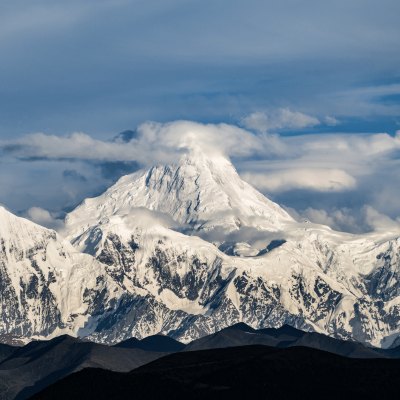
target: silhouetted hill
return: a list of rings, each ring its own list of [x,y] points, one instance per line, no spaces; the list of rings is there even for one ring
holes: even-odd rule
[[[10,345],[4,344],[0,344],[0,363],[7,358],[12,354],[19,348]]]
[[[163,335],[153,335],[140,340],[133,338],[126,340],[115,345],[115,347],[126,348],[135,348],[144,350],[148,351],[161,352],[175,352],[183,350],[185,348],[185,344],[175,340],[173,338]]]
[[[15,350],[11,355],[0,363],[0,399],[25,399],[50,384],[66,376],[83,368],[95,367],[118,371],[129,371],[139,366],[149,362],[159,357],[163,354],[137,349],[123,349],[84,341],[64,335],[48,341],[35,341]]]
[[[293,327],[285,325],[277,329],[272,328],[256,330],[243,323],[239,323],[215,333],[196,340],[186,346],[185,351],[191,351],[249,345],[264,345],[274,347],[284,347],[304,346],[329,352],[348,357],[363,358],[376,358],[389,357],[390,354],[379,349],[370,348],[356,342],[338,340],[315,332],[304,332]]]
[[[277,348],[258,345],[176,353],[159,359],[128,373],[119,373],[95,369],[87,369],[66,377],[37,395],[33,399],[68,399],[81,398],[87,400],[144,398],[149,399],[165,398],[170,399],[225,399],[248,398],[253,395],[263,399],[300,398],[370,398],[374,396],[381,398],[391,395],[398,395],[397,381],[400,371],[400,360],[386,359],[361,359],[347,358],[318,350],[303,347],[285,348]]]
[[[266,329],[256,330],[243,323],[239,323],[214,334],[207,336],[185,345],[167,336],[157,335],[140,340],[133,338],[120,343],[112,347],[84,341],[67,336],[61,336],[48,341],[36,341],[19,348],[12,348],[8,346],[0,347],[0,351],[4,350],[4,359],[0,364],[0,399],[25,398],[69,375],[86,368],[99,368],[105,370],[136,373],[135,368],[141,367],[139,371],[150,371],[150,375],[155,373],[152,368],[160,364],[154,362],[149,365],[150,370],[145,370],[144,365],[169,353],[179,352],[186,353],[210,354],[214,351],[224,357],[230,357],[229,348],[242,348],[242,350],[231,350],[243,358],[243,364],[253,352],[252,348],[255,346],[265,353],[267,347],[271,349],[269,353],[285,357],[292,354],[289,350],[293,349],[296,355],[300,348],[303,354],[307,354],[307,347],[312,357],[316,354],[325,354],[321,359],[324,363],[324,368],[328,368],[328,361],[333,359],[328,356],[335,354],[356,359],[400,358],[400,348],[385,350],[366,347],[359,343],[334,339],[318,333],[304,332],[289,326],[284,326],[278,329]],[[176,370],[171,377],[181,373],[174,360],[182,360],[182,368],[190,368],[196,357],[189,354],[177,359],[164,358],[161,365],[172,362],[171,368]],[[126,379],[120,376],[108,375],[102,371],[97,373],[105,376],[105,382],[109,379]],[[210,367],[215,364],[218,371],[223,367],[210,355]],[[175,378],[167,382],[167,390],[174,390]],[[200,360],[199,368],[206,368]],[[367,364],[367,369],[377,364]],[[220,353],[220,349],[225,349],[228,351]],[[289,352],[278,352],[285,349]]]

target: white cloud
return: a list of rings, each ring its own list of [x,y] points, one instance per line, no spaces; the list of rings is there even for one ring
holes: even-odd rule
[[[257,153],[265,155],[284,151],[282,142],[275,136],[271,135],[258,136],[236,126],[225,124],[203,124],[187,121],[176,121],[163,124],[152,122],[144,123],[138,127],[138,137],[127,143],[103,141],[94,138],[84,133],[74,133],[68,136],[60,136],[37,133],[27,135],[18,140],[0,143],[5,151],[21,158],[70,159],[112,161],[138,161],[145,165],[163,161],[173,161],[179,153],[199,148],[208,153],[217,152],[232,156],[247,156]]]
[[[262,174],[246,173],[242,174],[243,179],[249,182],[260,190],[273,193],[295,189],[304,189],[327,192],[336,191],[341,191],[354,188],[356,184],[356,180],[350,175],[344,171],[339,169],[307,168],[297,168],[295,169],[289,169],[277,170],[270,173]]]
[[[329,126],[335,126],[340,124],[340,121],[334,117],[330,116],[326,116],[323,121],[324,121],[325,124]]]
[[[48,211],[42,208],[38,207],[30,207],[26,212],[26,217],[32,221],[40,225],[51,229],[60,230],[64,225],[62,220],[56,218]]]
[[[396,232],[400,232],[400,218],[393,219],[378,211],[370,205],[365,205],[356,210],[348,207],[327,209],[318,209],[310,207],[303,210],[295,210],[289,207],[288,211],[293,217],[299,221],[308,220],[314,223],[326,225],[336,230],[357,233],[373,231],[383,231],[387,232],[391,230]]]
[[[257,111],[245,117],[241,120],[241,124],[246,128],[252,130],[263,133],[277,131],[283,129],[301,129],[314,126],[319,125],[320,121],[315,117],[296,111],[292,111],[287,108],[281,108],[279,109],[264,111]]]
[[[191,150],[199,148],[208,153],[222,153],[229,156],[247,156],[259,152],[268,152],[267,144],[275,149],[280,146],[280,142],[275,142],[273,138],[265,138],[259,137],[245,130],[235,126],[226,124],[203,124],[186,121],[177,121],[164,124],[150,122],[140,125],[138,129],[139,139],[135,144],[151,153],[155,150],[162,149],[163,154],[172,153],[176,154],[177,150],[184,151]]]
[[[42,133],[35,133],[27,135],[16,141],[8,143],[3,141],[3,148],[19,157],[32,158],[57,159],[69,159],[102,160],[128,160],[134,158],[136,154],[129,146],[123,144],[107,142],[95,139],[84,133],[74,133],[68,136],[62,136],[50,135]]]
[[[306,171],[306,177],[309,173],[308,170],[340,170],[353,177],[368,175],[375,171],[391,164],[393,158],[400,149],[400,134],[398,133],[394,136],[384,133],[376,134],[319,134],[283,137],[279,138],[281,147],[284,151],[272,158],[265,157],[261,159],[246,162],[241,164],[241,171],[246,172],[281,175],[283,170],[291,171],[295,174],[300,169]],[[335,176],[343,177],[342,173],[332,172],[332,180],[335,181]],[[329,187],[328,183],[323,184]]]
[[[99,161],[137,161],[144,165],[149,165],[159,162],[172,162],[183,152],[199,148],[209,154],[217,152],[233,157],[249,157],[252,161],[238,163],[243,178],[268,194],[297,189],[302,189],[323,192],[335,192],[354,189],[359,179],[372,174],[377,170],[387,167],[392,153],[400,149],[400,131],[394,137],[385,133],[375,134],[320,134],[285,137],[267,134],[254,134],[240,127],[224,124],[203,124],[186,121],[176,121],[164,124],[152,122],[147,122],[139,126],[135,138],[127,143],[97,140],[84,133],[74,133],[68,136],[49,135],[42,133],[27,135],[16,141],[3,142],[2,146],[5,151],[21,158],[38,158],[60,160],[65,159]]]
[[[335,158],[338,163],[340,161],[336,157],[340,156],[341,160],[346,160],[349,156],[355,160],[364,159],[367,157],[376,157],[400,148],[400,135],[398,131],[394,137],[386,133],[368,134],[340,134],[318,135],[308,135],[299,137],[299,139],[293,138],[293,145],[295,141],[300,145],[303,156],[318,158],[318,156],[323,157]]]
[[[327,225],[332,228],[336,230],[343,231],[348,231],[356,233],[361,232],[366,229],[364,221],[361,221],[359,217],[354,215],[354,211],[348,208],[334,209],[333,210],[317,209],[309,207],[300,213],[301,217],[311,221],[315,223]]]
[[[398,218],[395,220],[380,212],[370,206],[364,206],[365,219],[366,223],[375,231],[379,231],[398,230],[400,229],[400,223]]]

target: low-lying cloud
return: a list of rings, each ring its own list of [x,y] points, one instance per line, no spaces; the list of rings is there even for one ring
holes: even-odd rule
[[[369,231],[382,231],[386,232],[392,230],[399,231],[400,227],[400,218],[391,218],[384,214],[378,211],[370,205],[365,205],[358,209],[354,209],[346,207],[342,208],[322,209],[317,209],[309,207],[304,210],[299,211],[292,209],[288,209],[288,212],[295,218],[300,221],[307,220],[320,224],[326,225],[336,230],[354,233],[361,233]]]
[[[58,218],[51,213],[49,211],[39,207],[30,207],[23,216],[40,225],[51,229],[60,230],[64,225],[62,218]]]
[[[344,171],[339,169],[313,168],[299,168],[295,170],[291,169],[278,170],[263,174],[257,173],[243,173],[242,176],[245,180],[265,192],[277,192],[295,189],[304,189],[329,192],[334,191],[341,191],[351,189],[356,186],[356,179]]]

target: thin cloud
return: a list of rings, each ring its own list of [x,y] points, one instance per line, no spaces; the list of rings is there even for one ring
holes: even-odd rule
[[[280,108],[280,109],[265,111],[260,111],[254,112],[247,116],[241,119],[241,123],[245,128],[262,133],[273,132],[285,129],[301,129],[318,125],[322,123],[316,118],[298,111],[293,111],[287,108]]]
[[[344,171],[339,169],[309,168],[298,168],[294,169],[287,169],[272,171],[271,173],[261,174],[243,173],[241,177],[261,190],[268,193],[279,192],[296,189],[303,189],[328,192],[338,191],[342,191],[355,188],[356,184],[356,179]]]

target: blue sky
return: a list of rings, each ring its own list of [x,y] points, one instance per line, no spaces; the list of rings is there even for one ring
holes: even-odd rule
[[[41,207],[57,214],[88,196],[100,192],[120,175],[135,169],[144,160],[109,158],[102,154],[89,160],[78,154],[54,156],[47,152],[45,156],[33,145],[31,135],[40,132],[49,136],[69,137],[75,132],[81,132],[93,139],[107,143],[120,132],[127,129],[134,130],[146,121],[166,122],[184,119],[204,123],[226,123],[248,129],[256,135],[277,135],[281,141],[294,136],[304,137],[313,134],[319,144],[323,134],[347,135],[352,144],[351,135],[386,133],[393,138],[400,129],[400,23],[400,2],[393,0],[359,0],[326,2],[309,0],[247,1],[208,0],[198,1],[131,1],[127,0],[67,1],[17,1],[0,3],[0,144],[2,151],[0,166],[0,201],[15,212],[24,213],[31,207]],[[334,173],[334,177],[354,179],[354,185],[333,190],[309,186],[289,187],[261,183],[260,174],[275,182],[287,162],[288,155],[250,154],[236,161],[239,169],[251,179],[257,174],[258,188],[302,215],[323,219],[341,229],[354,230],[372,229],[365,220],[368,207],[394,221],[400,214],[400,208],[385,200],[377,201],[373,194],[374,185],[389,197],[398,195],[393,188],[398,182],[398,173],[392,168],[398,157],[397,141],[394,145],[372,162],[370,153],[364,152],[365,174],[350,168],[351,154],[342,163],[340,148],[333,157],[339,165],[329,168],[343,171],[346,175]],[[358,216],[351,228],[338,222],[338,211]],[[315,171],[326,171],[328,167],[313,160]],[[276,172],[276,158],[283,162],[273,177],[271,157]],[[298,161],[306,155],[297,155]],[[149,149],[148,158],[154,157]]]

